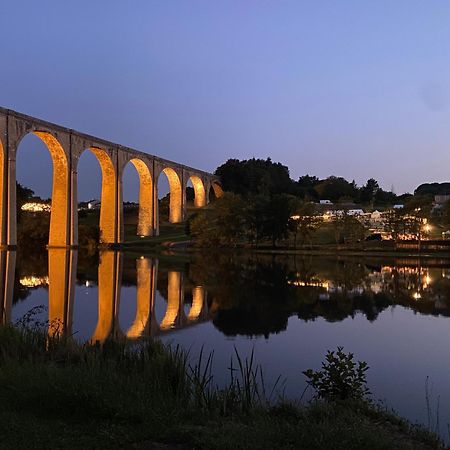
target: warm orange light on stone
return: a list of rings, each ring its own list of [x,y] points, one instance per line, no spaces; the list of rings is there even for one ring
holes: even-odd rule
[[[153,211],[153,189],[152,178],[148,166],[140,159],[135,158],[129,161],[133,164],[137,171],[139,176],[139,213],[137,231],[137,235],[142,237],[147,236],[151,236],[153,233],[153,225],[152,221]]]
[[[7,207],[11,206],[8,205],[8,201],[5,190],[6,186],[6,173],[7,167],[5,157],[4,149],[1,138],[0,141],[0,245],[4,245],[7,244]]]
[[[145,335],[153,335],[157,326],[153,313],[154,309],[155,294],[157,273],[157,263],[147,258],[136,260],[137,278],[137,304],[135,320],[126,333],[126,337],[133,339]]]
[[[0,297],[1,301],[0,306],[0,324],[10,323],[11,319],[12,302],[14,285],[14,280],[16,261],[16,251],[0,251]]]
[[[48,256],[48,269],[49,291],[48,313],[49,325],[48,334],[52,335],[71,332],[73,312],[73,306],[76,276],[77,252],[64,249],[54,249],[49,249]]]
[[[67,156],[63,148],[57,139],[48,132],[34,131],[34,134],[40,138],[46,145],[51,155],[53,166],[53,182],[51,211],[49,241],[49,247],[65,247],[70,244],[70,231],[69,227],[70,209],[69,186],[69,169]]]
[[[120,291],[122,271],[122,256],[120,252],[105,251],[100,254],[100,262],[98,270],[98,319],[96,328],[91,339],[93,343],[97,342],[102,343],[113,333],[116,324],[118,324],[118,319],[120,299]]]
[[[183,201],[182,188],[180,179],[178,175],[174,169],[168,167],[163,170],[164,174],[166,175],[169,182],[170,192],[169,217],[169,223],[178,223],[183,220],[183,216],[182,211]]]
[[[186,318],[184,314],[184,308],[183,310],[184,300],[183,277],[182,272],[172,271],[168,271],[168,288],[167,309],[164,317],[160,325],[161,330],[165,330],[184,325]]]
[[[218,198],[222,197],[224,192],[222,188],[218,182],[213,181],[211,184],[212,187],[216,198]]]
[[[116,244],[123,241],[122,170],[129,160],[137,169],[140,179],[140,191],[139,198],[140,208],[137,235],[144,236],[159,233],[157,180],[162,171],[167,176],[170,188],[169,222],[176,223],[183,221],[185,216],[185,189],[187,180],[191,178],[195,192],[195,205],[199,207],[208,203],[211,184],[217,197],[223,194],[216,176],[189,167],[91,136],[54,124],[0,107],[0,246],[13,247],[17,244],[16,165],[17,150],[23,137],[30,133],[36,134],[45,144],[51,154],[53,169],[53,179],[49,247],[74,247],[78,245],[78,211],[77,190],[78,178],[77,167],[80,156],[87,148],[97,157],[102,173],[102,185],[100,219],[101,242],[107,244]]]
[[[96,156],[101,168],[102,178],[101,200],[100,215],[100,242],[109,244],[117,242],[119,232],[118,228],[119,224],[117,219],[118,215],[117,194],[116,171],[110,157],[107,152],[99,148],[91,147],[89,150]]]
[[[197,207],[201,207],[206,206],[206,194],[204,185],[202,181],[199,177],[195,176],[190,176],[190,180],[192,183],[194,190],[195,195],[194,200],[194,206]]]
[[[207,312],[206,299],[206,293],[203,286],[195,286],[192,291],[192,297],[193,299],[191,308],[188,315],[188,321],[196,321],[200,319],[202,315],[203,315]]]

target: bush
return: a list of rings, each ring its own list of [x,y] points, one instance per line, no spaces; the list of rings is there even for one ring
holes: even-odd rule
[[[370,392],[366,385],[366,372],[369,368],[366,362],[362,361],[355,362],[353,353],[344,353],[343,347],[338,347],[336,351],[328,351],[326,355],[326,362],[322,363],[322,370],[316,371],[309,369],[302,373],[308,378],[307,383],[315,389],[317,397],[328,401],[354,399],[359,400],[364,399]]]

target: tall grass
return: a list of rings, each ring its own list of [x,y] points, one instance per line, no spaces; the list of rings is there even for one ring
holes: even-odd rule
[[[340,449],[373,448],[441,448],[436,436],[419,437],[416,445],[409,445],[414,439],[407,426],[401,426],[388,415],[375,410],[368,405],[351,406],[314,403],[307,407],[299,407],[284,400],[280,391],[280,378],[271,389],[267,388],[262,369],[255,361],[254,353],[245,359],[235,350],[229,366],[229,380],[223,388],[216,385],[213,375],[214,353],[206,353],[203,348],[195,359],[179,346],[166,346],[158,341],[149,341],[130,346],[124,342],[108,341],[103,345],[82,344],[57,332],[48,337],[46,326],[0,326],[0,433],[6,448],[30,448],[30,437],[34,448],[48,448],[49,435],[55,448],[133,448],[130,444],[148,440],[192,444],[190,448],[333,448]],[[400,441],[406,436],[410,439],[406,447]],[[19,426],[22,433],[13,430]]]
[[[137,346],[130,346],[123,342],[109,341],[102,345],[81,344],[59,332],[48,335],[45,327],[38,326],[0,327],[0,379],[12,387],[11,379],[16,380],[22,379],[20,390],[27,399],[38,398],[31,392],[27,392],[27,386],[36,393],[49,390],[44,386],[48,382],[52,390],[56,389],[60,398],[72,404],[77,400],[84,401],[88,398],[102,404],[104,398],[112,409],[122,401],[121,392],[129,390],[139,394],[132,399],[125,400],[125,404],[133,403],[133,408],[149,406],[152,402],[159,401],[167,405],[182,405],[183,409],[190,408],[211,414],[224,415],[245,412],[257,407],[268,407],[270,398],[278,384],[278,379],[268,397],[262,369],[256,364],[253,351],[249,358],[242,358],[236,349],[230,364],[230,380],[223,388],[215,384],[212,373],[214,353],[205,354],[202,348],[197,359],[193,361],[188,352],[177,346],[166,346],[158,341],[146,341]],[[79,408],[87,407],[86,403]]]

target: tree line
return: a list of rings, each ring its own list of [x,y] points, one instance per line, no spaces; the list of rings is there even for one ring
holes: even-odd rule
[[[349,244],[359,242],[367,237],[369,224],[348,213],[349,205],[357,203],[373,209],[386,210],[384,231],[391,233],[394,240],[406,235],[421,238],[424,219],[430,219],[433,202],[433,195],[425,189],[419,187],[415,195],[405,194],[398,196],[392,192],[383,190],[375,179],[371,178],[362,186],[358,187],[354,181],[350,182],[341,177],[331,176],[322,180],[314,176],[306,175],[301,177],[296,181],[291,179],[287,166],[273,162],[269,159],[252,159],[248,160],[231,159],[216,169],[216,174],[220,177],[226,194],[211,208],[197,212],[188,220],[187,229],[199,246],[209,247],[214,246],[269,245],[275,246],[283,240],[283,245],[302,246],[306,244],[312,245],[313,236],[324,224],[322,213],[315,204],[321,199],[326,199],[339,204],[340,214],[334,215],[327,224],[327,233],[333,236],[335,244]],[[450,221],[450,203],[443,210],[441,222]],[[391,208],[397,202],[404,206],[400,209]]]
[[[216,174],[220,177],[224,190],[246,197],[256,195],[265,195],[290,194],[304,200],[317,202],[321,199],[327,199],[334,203],[341,202],[388,205],[408,197],[408,195],[397,196],[394,192],[383,190],[375,179],[371,178],[362,186],[358,187],[354,180],[349,181],[342,177],[332,176],[322,179],[308,174],[300,177],[296,180],[291,179],[288,167],[274,162],[269,157],[265,160],[252,158],[247,160],[230,159],[216,169]]]

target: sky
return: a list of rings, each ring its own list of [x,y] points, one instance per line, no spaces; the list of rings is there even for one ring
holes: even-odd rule
[[[293,179],[307,173],[321,177],[342,176],[361,184],[373,176],[387,190],[393,186],[396,193],[411,191],[422,182],[450,180],[450,1],[372,0],[272,0],[156,0],[79,0],[70,3],[57,0],[13,0],[0,5],[1,29],[0,105],[200,169],[211,171],[230,158],[271,158],[288,166]],[[17,161],[18,179],[43,196],[50,196],[51,176],[50,157],[33,136],[22,142]],[[80,162],[79,199],[99,197],[100,171],[94,157],[86,152]],[[124,199],[137,198],[137,176],[130,167],[124,181]]]

